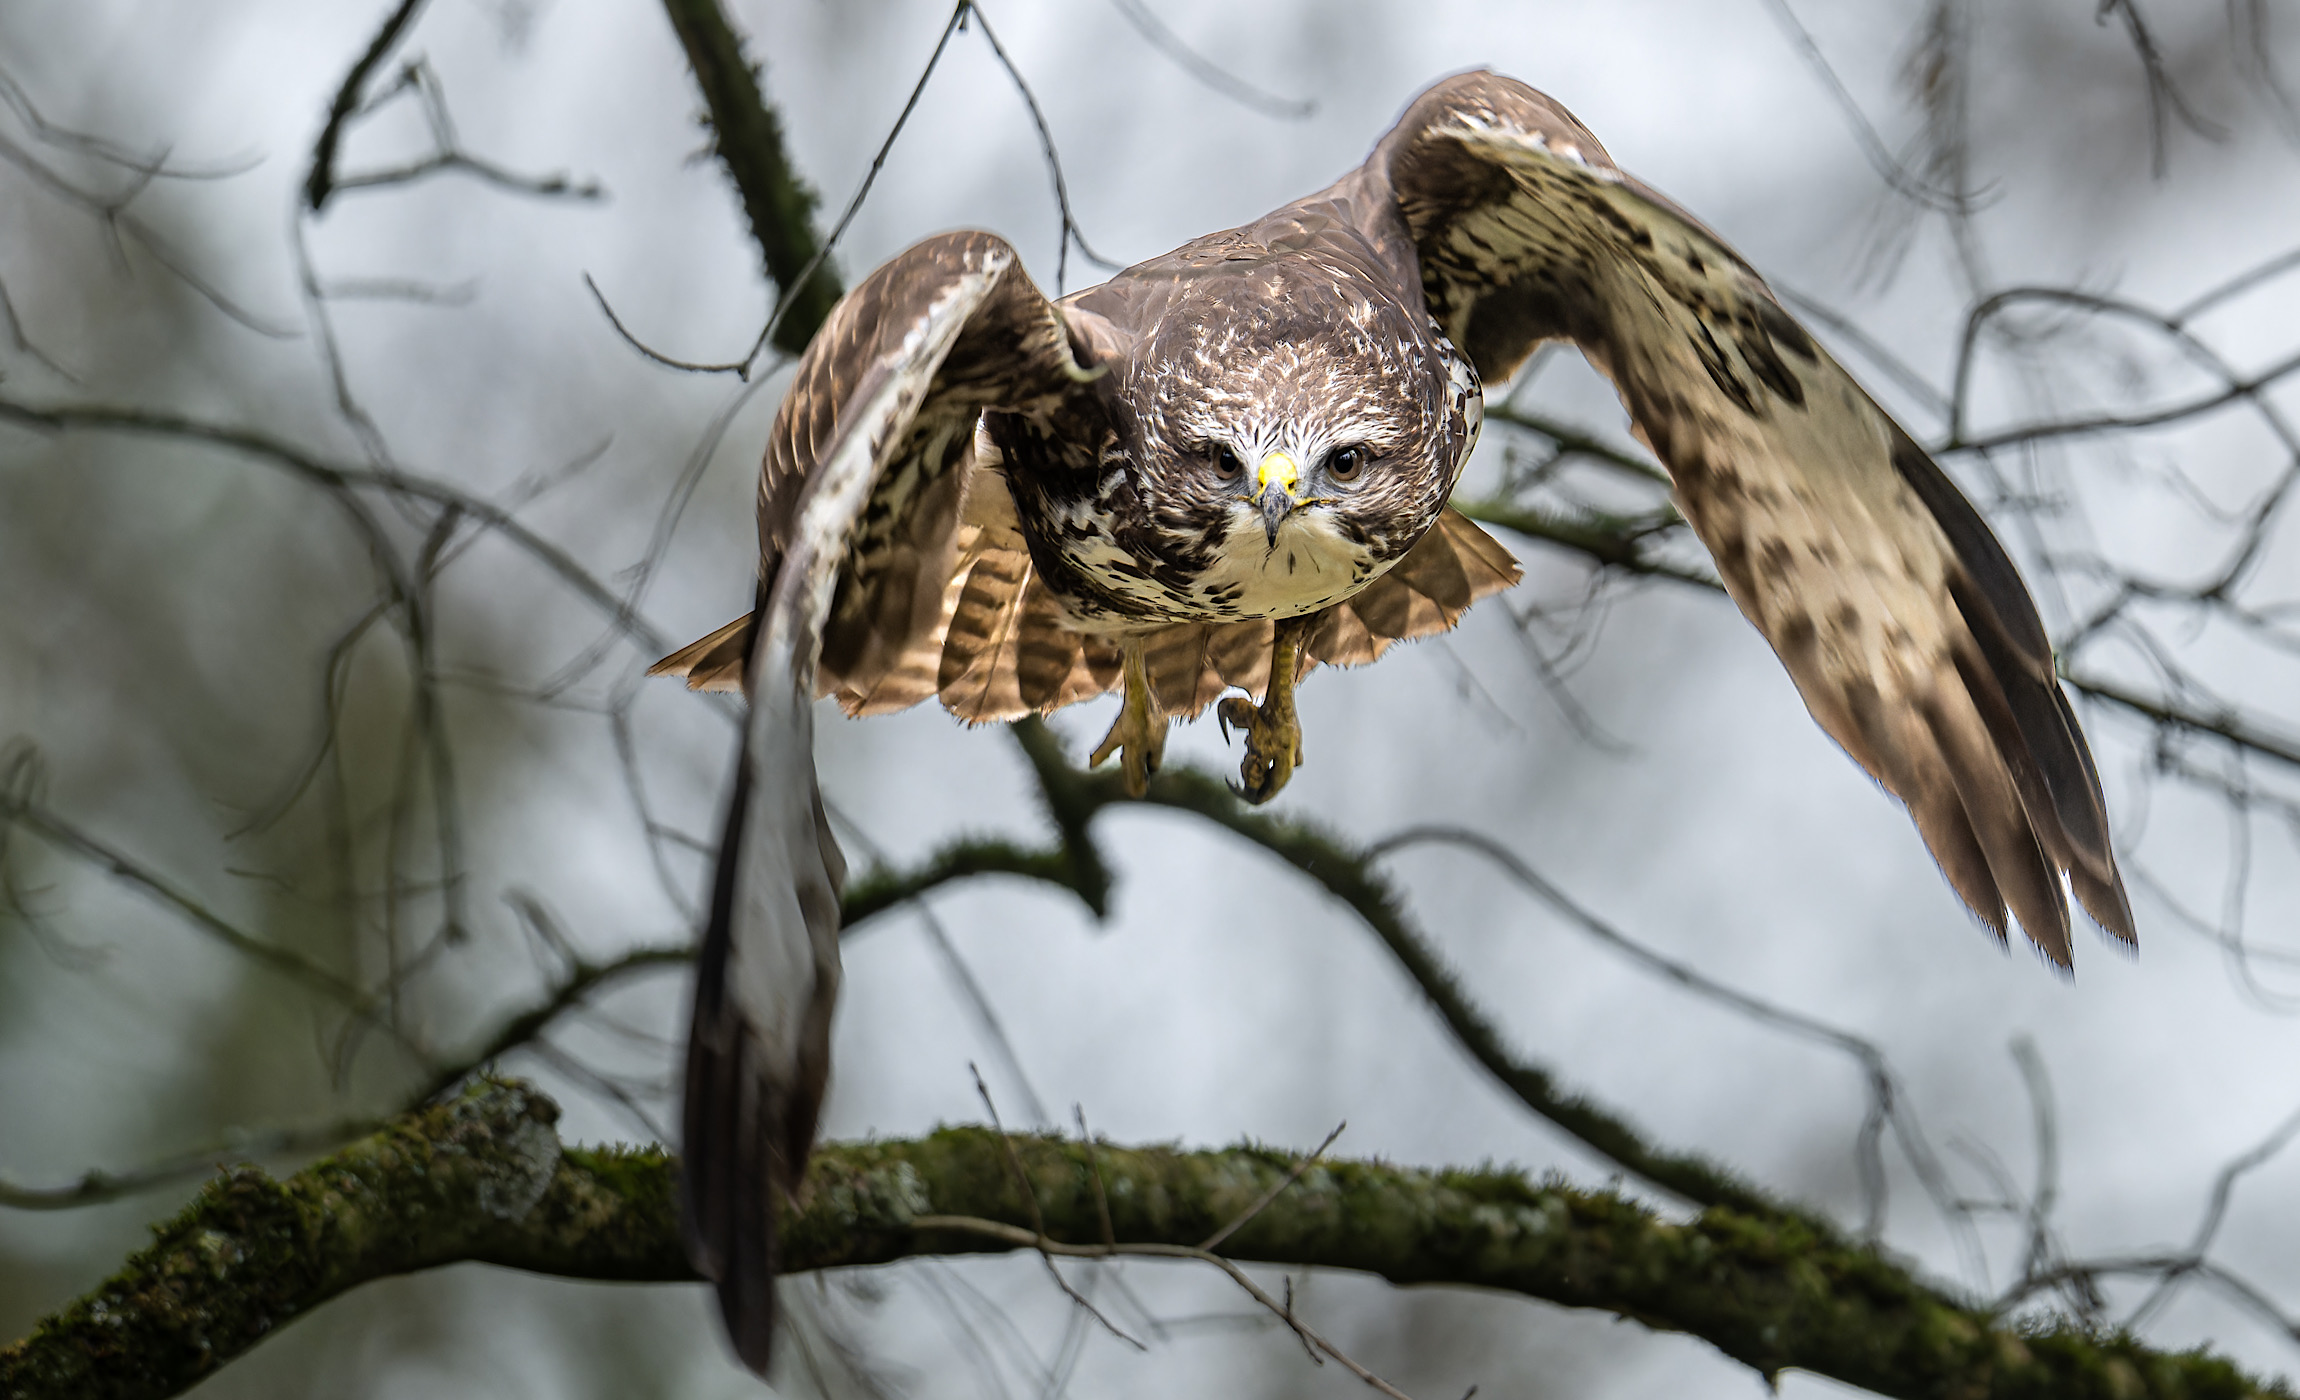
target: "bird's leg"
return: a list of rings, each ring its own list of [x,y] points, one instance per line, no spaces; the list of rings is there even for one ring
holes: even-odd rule
[[[1114,752],[1122,752],[1122,767],[1129,795],[1139,798],[1146,792],[1148,779],[1161,765],[1169,724],[1153,693],[1147,673],[1142,640],[1131,639],[1121,643],[1123,700],[1119,717],[1091,755],[1090,766],[1099,766]]]
[[[1262,704],[1257,707],[1243,696],[1224,698],[1216,711],[1225,735],[1233,724],[1246,730],[1246,753],[1241,765],[1241,795],[1254,804],[1266,802],[1285,786],[1295,768],[1303,762],[1302,738],[1292,695],[1304,637],[1309,629],[1310,617],[1279,620],[1275,625],[1269,678]]]

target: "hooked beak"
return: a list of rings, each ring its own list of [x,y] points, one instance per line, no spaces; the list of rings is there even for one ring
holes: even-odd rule
[[[1258,507],[1264,523],[1269,545],[1273,548],[1280,523],[1302,503],[1296,494],[1299,481],[1299,469],[1291,457],[1284,452],[1272,451],[1264,457],[1257,471],[1258,491],[1252,502]]]

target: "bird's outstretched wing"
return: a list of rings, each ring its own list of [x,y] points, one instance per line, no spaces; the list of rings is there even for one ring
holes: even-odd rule
[[[689,1046],[684,1111],[683,1209],[688,1250],[698,1270],[715,1280],[729,1332],[744,1362],[764,1374],[774,1330],[775,1225],[781,1196],[795,1189],[810,1151],[828,1072],[830,1022],[839,980],[838,929],[844,863],[824,816],[813,764],[811,710],[817,675],[835,651],[842,685],[865,694],[894,677],[916,631],[937,625],[960,522],[974,422],[987,406],[1028,413],[1075,389],[1080,379],[1060,317],[1021,270],[1012,248],[992,235],[962,232],[925,241],[883,266],[841,300],[805,354],[773,426],[761,491],[762,581],[755,627],[726,629],[696,646],[745,654],[750,707],[701,955]]]
[[[1542,340],[1569,337],[1616,386],[1641,435],[1670,470],[1683,513],[1712,553],[1730,595],[1778,652],[1817,722],[1908,809],[1952,886],[2003,937],[2008,908],[2046,957],[2065,967],[2071,959],[2063,875],[2097,923],[2128,945],[2135,938],[2091,754],[2054,674],[2052,652],[2032,600],[1999,541],[1939,468],[1798,325],[1744,261],[1689,215],[1618,170],[1592,135],[1558,104],[1512,79],[1475,72],[1441,82],[1420,97],[1343,192],[1363,201],[1392,197],[1418,256],[1430,311],[1490,384],[1505,381]]]

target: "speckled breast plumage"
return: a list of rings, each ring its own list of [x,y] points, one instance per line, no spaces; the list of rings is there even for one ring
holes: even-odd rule
[[[1226,231],[1127,272],[1075,300],[1089,311],[1121,306],[1146,333],[1106,358],[1107,376],[1058,419],[986,414],[985,432],[998,451],[1035,569],[1074,627],[1116,635],[1178,623],[1297,617],[1351,598],[1402,558],[1436,521],[1475,439],[1483,402],[1476,372],[1425,312],[1413,282],[1401,284],[1355,228],[1297,215],[1282,227]],[[1284,450],[1311,472],[1344,444],[1369,447],[1374,466],[1348,489],[1317,490],[1269,536],[1252,507],[1249,482],[1225,489],[1205,471],[1206,455],[1226,446],[1247,462]]]

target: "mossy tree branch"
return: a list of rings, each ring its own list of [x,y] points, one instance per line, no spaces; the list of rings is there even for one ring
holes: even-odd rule
[[[756,68],[743,55],[741,42],[717,0],[664,0],[664,7],[687,56],[708,109],[716,152],[739,194],[755,240],[783,299],[774,339],[777,348],[799,354],[842,293],[839,281],[810,222],[818,198],[795,172],[786,153],[779,118],[763,97]]]
[[[1299,1165],[1287,1154],[1251,1147],[1195,1152],[1124,1148],[955,1127],[918,1140],[828,1145],[817,1152],[802,1201],[784,1214],[784,1262],[791,1272],[1012,1248],[1017,1229],[1099,1251],[1156,1253],[1191,1247],[1251,1211],[1220,1252],[1235,1260],[1365,1271],[1398,1283],[1496,1288],[1696,1335],[1766,1375],[1802,1368],[1891,1396],[1971,1400],[2291,1396],[2212,1355],[2158,1352],[2127,1336],[2005,1326],[1875,1254],[1787,1222],[1716,1208],[1678,1225],[1612,1193],[1588,1192],[1504,1170],[1430,1171],[1370,1162],[1320,1161],[1256,1212],[1251,1209]],[[318,1304],[371,1280],[469,1260],[572,1278],[630,1281],[689,1280],[677,1230],[674,1161],[661,1151],[563,1148],[554,1103],[517,1082],[479,1081],[453,1100],[419,1112],[282,1181],[249,1167],[222,1174],[115,1277],[0,1353],[0,1393],[17,1400],[146,1400],[177,1394]],[[1016,1164],[1036,1201],[1022,1198]]]

